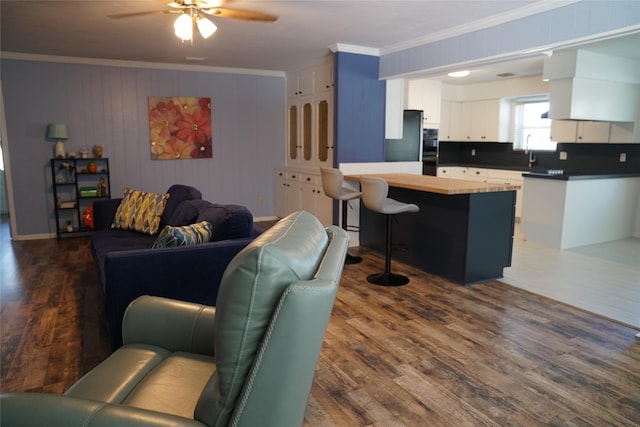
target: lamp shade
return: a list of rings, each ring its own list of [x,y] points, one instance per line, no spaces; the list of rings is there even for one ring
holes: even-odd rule
[[[212,22],[208,19],[203,17],[197,18],[197,26],[200,33],[202,37],[206,39],[212,35],[217,30],[217,26]]]
[[[61,140],[62,139],[68,139],[68,129],[66,124],[49,124],[47,130],[47,137],[53,139]]]
[[[181,14],[174,23],[174,28],[176,36],[177,36],[183,40],[191,40],[193,32],[193,21],[190,15],[185,14]]]

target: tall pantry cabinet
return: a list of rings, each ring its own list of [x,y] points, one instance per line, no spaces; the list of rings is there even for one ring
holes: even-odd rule
[[[333,167],[333,65],[331,59],[318,65],[287,75],[287,123],[285,165],[275,169],[276,201],[276,216],[282,217],[296,210],[304,209],[316,215],[324,225],[332,224],[332,200],[323,194],[319,167]]]

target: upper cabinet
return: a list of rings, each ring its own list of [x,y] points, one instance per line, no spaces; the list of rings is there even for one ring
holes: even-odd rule
[[[568,120],[552,120],[551,123],[550,137],[551,141],[554,141],[562,143],[566,143],[575,142],[576,139],[577,123],[576,121]]]
[[[287,98],[299,97],[313,94],[314,88],[314,84],[313,73],[298,72],[291,75],[287,75]]]
[[[438,136],[439,140],[450,141],[457,141],[461,140],[461,117],[462,103],[454,101],[442,101],[441,106],[441,111],[439,131]]]
[[[507,109],[503,108],[501,100],[497,99],[489,99],[491,100],[474,101],[462,103],[461,110],[461,118],[462,140],[481,142],[508,142],[508,117],[504,117]]]
[[[498,99],[463,102],[444,100],[440,103],[441,107],[440,123],[438,136],[441,141],[499,142],[509,142],[509,108],[506,102]]]
[[[609,143],[634,143],[634,122],[610,122],[610,128]]]
[[[329,92],[333,91],[333,65],[332,61],[328,61],[314,68],[313,71],[314,93]]]
[[[406,82],[406,109],[423,110],[423,128],[439,128],[441,123],[441,101],[442,83],[438,81],[423,79],[418,80],[410,80]]]
[[[333,92],[332,63],[328,61],[317,66],[287,75],[287,137],[286,164],[302,166],[333,166],[333,160]]]
[[[578,121],[577,125],[576,142],[582,142],[605,143],[609,142],[610,122],[588,121]]]
[[[633,143],[634,122],[629,122],[584,121],[566,120],[552,120],[551,129],[551,140],[563,143]]]

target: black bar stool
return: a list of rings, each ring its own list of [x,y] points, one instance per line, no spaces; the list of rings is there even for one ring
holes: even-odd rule
[[[419,211],[419,207],[414,204],[406,204],[387,197],[388,193],[388,183],[383,179],[375,177],[370,177],[362,176],[360,179],[363,204],[371,211],[385,214],[387,218],[386,227],[386,234],[385,269],[383,273],[372,274],[367,277],[367,281],[373,284],[384,286],[399,286],[407,284],[409,281],[408,277],[391,272],[391,253],[392,231],[392,215],[403,213],[414,213]]]
[[[342,172],[338,169],[321,167],[320,170],[321,171],[322,185],[325,195],[331,198],[342,201],[342,214],[341,227],[346,231],[356,231],[358,230],[348,229],[347,220],[347,214],[348,202],[354,199],[358,199],[361,197],[361,193],[355,189],[344,186],[344,178]],[[358,256],[352,256],[347,253],[345,261],[345,264],[355,264],[361,262],[362,258]]]

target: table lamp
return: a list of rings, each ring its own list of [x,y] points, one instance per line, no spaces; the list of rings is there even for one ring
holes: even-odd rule
[[[47,130],[47,137],[52,139],[56,139],[57,141],[55,144],[55,158],[65,158],[65,153],[63,140],[68,139],[68,129],[66,124],[49,124]]]

